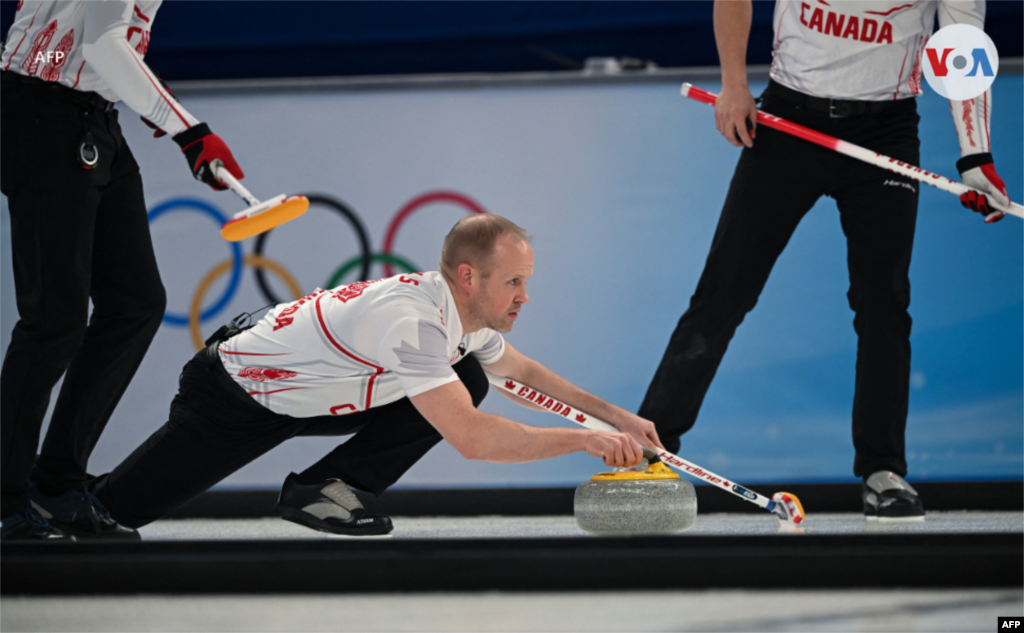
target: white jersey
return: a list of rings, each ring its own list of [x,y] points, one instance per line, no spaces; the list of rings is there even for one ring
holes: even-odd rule
[[[874,101],[900,99],[922,95],[921,57],[923,49],[932,32],[937,12],[940,28],[957,22],[984,28],[985,1],[917,0],[778,0],[775,7],[774,24],[775,37],[771,77],[784,86],[816,97]]]
[[[298,301],[276,307],[254,327],[224,342],[219,349],[222,362],[230,375],[260,404],[279,414],[302,418],[329,415],[347,415],[414,396],[459,379],[451,366],[472,353],[483,365],[498,361],[504,352],[504,340],[497,331],[486,329],[465,335],[453,296],[442,274],[435,272],[400,275],[372,282],[359,282],[329,290],[319,290]]]
[[[85,92],[96,92],[109,101],[121,101],[169,134],[174,135],[199,123],[159,83],[156,77],[143,61],[150,39],[150,31],[161,0],[20,0],[14,22],[8,32],[0,64],[2,69]]]
[[[923,0],[777,0],[774,17],[775,40],[770,76],[777,82],[794,90],[817,97],[872,101],[903,99],[922,95],[922,50],[931,35],[937,13],[940,27],[962,22],[983,29],[985,14],[985,1]],[[991,89],[975,99],[949,102],[963,156],[990,151]]]

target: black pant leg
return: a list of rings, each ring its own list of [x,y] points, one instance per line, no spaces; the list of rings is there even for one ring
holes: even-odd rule
[[[758,128],[753,148],[743,149],[731,183],[705,267],[688,309],[678,323],[637,414],[654,422],[663,443],[671,452],[679,452],[679,437],[693,426],[706,393],[735,332],[747,313],[753,309],[775,263],[800,221],[824,191],[827,165],[832,158],[828,151],[764,126]],[[782,104],[771,104],[773,113],[798,120],[800,115],[787,111]]]
[[[110,473],[98,478],[93,491],[118,522],[131,527],[141,527],[165,516],[244,466],[300,432],[304,421],[274,413],[255,402],[218,366],[211,365],[201,353],[185,366],[180,381],[180,388],[171,405],[169,420]]]
[[[95,116],[85,117],[87,110],[73,104],[40,96],[26,89],[4,87],[0,115],[2,158],[0,162],[0,187],[8,198],[11,219],[13,268],[19,317],[0,372],[0,424],[2,435],[0,514],[6,516],[27,507],[30,476],[52,387],[68,367],[86,331],[95,217],[114,162],[116,146],[111,136],[99,127]],[[85,171],[77,162],[77,145],[87,129],[92,131],[100,153],[97,168]]]
[[[353,487],[380,495],[442,439],[441,435],[419,412],[407,397],[390,404],[346,417],[352,419],[318,418],[303,430],[302,435],[337,435],[339,425],[358,424],[355,435],[301,474],[300,478],[311,477],[322,481],[335,476]],[[481,364],[470,354],[452,367],[471,395],[474,406],[478,407],[488,392],[489,384]]]
[[[153,249],[139,168],[120,132],[115,110],[105,116],[110,135],[120,143],[112,167],[112,178],[105,188],[96,211],[92,250],[90,295],[93,302],[93,311],[88,326],[67,370],[34,473],[34,477],[41,487],[55,491],[82,486],[85,482],[88,459],[109,419],[143,359],[160,325],[166,302],[166,298]]]
[[[902,476],[908,472],[905,457],[905,429],[908,410],[911,351],[910,283],[908,276],[916,224],[919,183],[876,167],[851,160],[840,187],[834,192],[848,246],[849,285],[848,303],[855,313],[854,328],[858,336],[856,383],[852,418],[852,434],[856,451],[854,473],[862,478],[880,470],[891,470]],[[847,137],[855,143],[913,165],[919,164],[918,117],[912,100],[898,111],[867,117]]]

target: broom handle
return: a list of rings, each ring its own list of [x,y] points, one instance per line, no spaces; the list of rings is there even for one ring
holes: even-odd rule
[[[758,111],[757,122],[840,153],[957,195],[976,190],[963,184],[853,144],[816,131],[764,112]],[[688,83],[683,83],[681,90],[682,95],[709,105],[715,105],[717,95],[693,86]],[[1017,217],[1024,218],[1024,206],[1011,202],[1006,212]],[[985,196],[984,192],[976,192]]]
[[[236,179],[232,176],[219,160],[213,161],[214,173],[215,178],[228,187],[233,192],[245,201],[251,207],[259,205],[260,201],[256,198]]]

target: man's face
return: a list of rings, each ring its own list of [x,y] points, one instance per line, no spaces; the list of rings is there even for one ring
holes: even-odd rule
[[[490,263],[491,273],[487,278],[482,279],[479,291],[472,295],[472,310],[474,319],[485,327],[501,332],[509,332],[517,318],[522,305],[529,301],[526,291],[526,281],[533,275],[534,257],[532,249],[527,242],[503,236],[497,242],[493,258]]]

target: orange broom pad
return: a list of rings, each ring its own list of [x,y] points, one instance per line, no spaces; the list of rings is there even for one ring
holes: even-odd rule
[[[222,227],[221,234],[225,240],[235,242],[243,240],[269,230],[298,217],[305,213],[309,206],[309,201],[304,195],[294,195],[286,198],[278,204],[271,204],[265,209],[261,209],[262,205],[252,208],[242,217],[231,220]],[[271,203],[278,202],[274,199]]]

